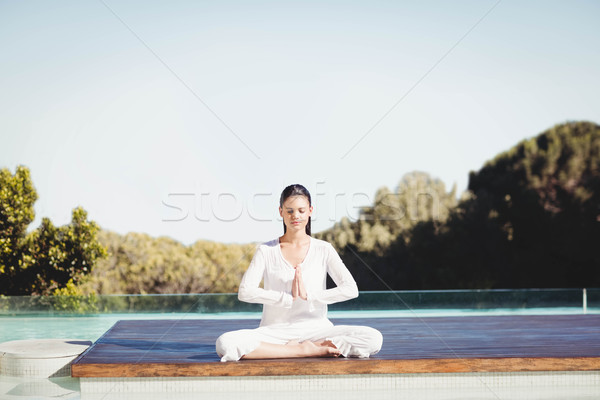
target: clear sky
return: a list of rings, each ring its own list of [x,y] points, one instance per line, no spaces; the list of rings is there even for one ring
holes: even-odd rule
[[[123,233],[131,231],[170,236],[187,244],[202,239],[230,242],[267,241],[283,232],[277,210],[280,191],[289,183],[302,183],[311,191],[315,208],[313,231],[325,230],[342,217],[356,218],[359,206],[371,204],[376,190],[383,185],[394,191],[403,174],[416,170],[424,171],[461,191],[467,188],[468,173],[518,142],[566,120],[600,121],[600,2],[596,1],[262,1],[0,1],[0,165],[13,171],[18,164],[29,166],[38,195],[34,228],[45,215],[58,225],[69,223],[72,209],[80,204],[101,227]]]

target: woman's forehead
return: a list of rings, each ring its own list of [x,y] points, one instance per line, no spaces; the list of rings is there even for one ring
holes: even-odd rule
[[[309,204],[308,199],[304,196],[299,196],[301,195],[297,196],[291,196],[285,200],[283,204],[283,208],[305,208],[309,207]]]

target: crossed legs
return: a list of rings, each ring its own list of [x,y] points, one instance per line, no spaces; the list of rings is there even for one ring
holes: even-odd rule
[[[336,357],[341,354],[340,350],[329,340],[324,340],[316,342],[308,340],[301,342],[293,340],[285,344],[279,344],[264,342],[260,342],[259,346],[254,350],[242,356],[241,359],[258,359],[281,358],[319,357]]]
[[[217,338],[216,349],[222,361],[234,361],[242,359],[292,358],[305,357],[368,357],[376,353],[380,350],[383,340],[380,332],[372,328],[363,326],[340,325],[318,329],[312,332],[304,332],[275,329],[264,327],[227,332]]]

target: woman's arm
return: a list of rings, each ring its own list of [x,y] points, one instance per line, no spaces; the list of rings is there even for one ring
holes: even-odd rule
[[[259,247],[241,281],[238,292],[238,300],[250,303],[257,303],[271,305],[275,305],[287,308],[291,308],[293,301],[292,295],[286,291],[267,290],[259,287],[261,281],[266,267],[266,261],[263,253],[260,247]]]
[[[326,259],[327,272],[337,286],[334,288],[308,292],[308,302],[317,301],[326,304],[330,304],[347,300],[358,297],[358,289],[355,281],[340,257],[331,244],[328,243]]]

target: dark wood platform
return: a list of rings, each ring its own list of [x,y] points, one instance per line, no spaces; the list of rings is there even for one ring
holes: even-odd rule
[[[236,362],[220,362],[215,350],[215,340],[221,333],[232,330],[258,327],[259,320],[120,320],[86,351],[72,363],[72,377],[169,377],[218,376],[313,375],[469,372],[570,371],[600,370],[600,315],[549,315],[545,316],[502,316],[346,319],[331,319],[335,324],[366,325],[380,330],[385,338],[381,352],[369,359],[341,358],[280,359],[276,360],[244,360]]]

